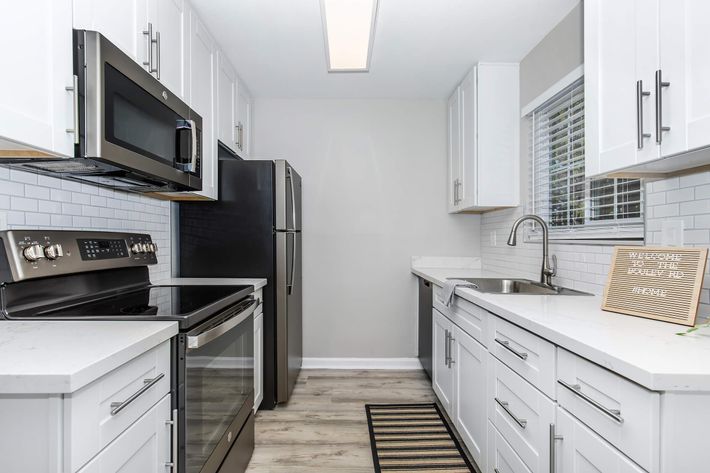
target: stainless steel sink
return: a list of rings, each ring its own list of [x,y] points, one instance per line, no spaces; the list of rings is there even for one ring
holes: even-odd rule
[[[591,295],[591,294],[559,286],[548,286],[541,283],[526,279],[485,278],[449,278],[452,279],[460,279],[475,284],[477,290],[484,293],[503,294],[550,295]]]

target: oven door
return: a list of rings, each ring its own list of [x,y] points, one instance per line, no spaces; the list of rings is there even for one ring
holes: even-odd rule
[[[201,137],[202,121],[201,117],[151,75],[99,33],[90,31],[77,31],[75,35],[78,60],[84,63],[79,74],[80,101],[85,105],[79,108],[85,112],[80,115],[80,156],[99,160],[114,166],[173,183],[188,189],[201,189]]]
[[[254,359],[253,314],[258,304],[253,298],[247,298],[219,314],[186,334],[182,334],[184,346],[184,389],[180,389],[184,395],[181,410],[183,417],[180,423],[183,432],[180,448],[181,458],[179,471],[186,473],[212,473],[218,470],[253,408]]]

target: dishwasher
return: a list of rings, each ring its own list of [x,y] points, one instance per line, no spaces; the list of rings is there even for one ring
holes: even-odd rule
[[[432,378],[432,324],[433,290],[432,283],[422,278],[418,278],[418,356],[421,364],[430,379]]]

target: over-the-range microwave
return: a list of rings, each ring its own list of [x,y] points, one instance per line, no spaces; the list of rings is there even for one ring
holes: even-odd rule
[[[76,29],[74,33],[75,117],[79,131],[75,136],[74,157],[28,156],[0,160],[0,164],[33,172],[135,192],[166,192],[202,190],[201,161],[202,118],[147,71],[98,32]]]

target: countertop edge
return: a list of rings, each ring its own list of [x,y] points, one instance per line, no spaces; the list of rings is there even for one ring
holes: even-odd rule
[[[660,373],[652,372],[602,351],[584,342],[556,331],[552,327],[545,326],[478,296],[474,290],[463,288],[457,288],[455,294],[474,304],[479,306],[494,314],[539,336],[562,348],[578,355],[598,365],[653,391],[666,392],[710,391],[710,375],[674,373]],[[411,267],[411,273],[442,288],[444,281],[431,275],[427,270],[443,271],[450,268],[431,268]],[[463,267],[454,271],[466,271]]]
[[[46,374],[36,373],[0,375],[0,394],[19,395],[54,394],[70,394],[77,391],[126,363],[166,341],[178,333],[178,322],[140,322],[144,323],[159,324],[163,326],[150,334],[101,359],[87,365],[74,373],[62,374]],[[27,387],[33,385],[32,389]]]

